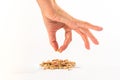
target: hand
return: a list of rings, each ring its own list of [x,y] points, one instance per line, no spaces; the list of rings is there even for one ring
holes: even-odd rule
[[[43,9],[42,6],[40,6],[42,11],[43,17],[45,23],[49,38],[50,43],[56,52],[57,51],[61,52],[63,51],[67,48],[70,43],[72,39],[72,30],[73,30],[79,34],[82,38],[84,42],[84,44],[86,48],[86,49],[90,49],[90,45],[88,39],[89,38],[91,39],[94,44],[99,44],[98,41],[91,32],[90,29],[97,31],[101,31],[102,29],[101,27],[93,25],[87,22],[76,19],[71,16],[63,10],[56,4],[54,0],[53,1],[53,2],[48,3],[48,8],[46,5],[46,11],[44,7]],[[63,45],[59,48],[58,44],[56,40],[56,32],[60,29],[63,28],[65,31],[65,39]],[[38,2],[40,5],[39,1]]]

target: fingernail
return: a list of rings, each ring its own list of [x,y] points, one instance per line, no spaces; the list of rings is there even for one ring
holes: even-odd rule
[[[90,45],[89,44],[85,44],[85,47],[88,51],[90,49]]]
[[[99,45],[99,42],[97,41],[94,43],[97,45]]]
[[[99,42],[95,43],[98,45],[99,45]]]
[[[56,50],[60,53],[62,53],[62,50],[60,49]]]
[[[55,49],[55,52],[58,52],[58,49]]]
[[[101,27],[99,27],[100,32],[102,30],[104,29]]]
[[[55,52],[57,52],[57,49],[54,49]]]
[[[57,50],[54,51],[57,52]]]
[[[62,51],[59,51],[59,53],[62,53]]]
[[[101,28],[100,26],[100,30],[103,30],[102,26]]]
[[[85,47],[89,50],[90,50],[90,47],[89,46]]]
[[[90,50],[90,47],[86,48],[89,50]]]

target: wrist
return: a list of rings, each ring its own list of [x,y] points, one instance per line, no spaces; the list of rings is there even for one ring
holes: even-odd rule
[[[55,1],[56,0],[37,0],[37,4],[38,3],[40,8],[43,15],[47,15],[48,16],[49,15],[50,16],[54,14],[55,14],[56,9],[57,5]]]
[[[55,0],[37,0],[37,2],[42,10],[43,9],[53,8],[55,4]]]

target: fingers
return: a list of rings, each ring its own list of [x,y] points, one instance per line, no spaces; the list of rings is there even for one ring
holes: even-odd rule
[[[89,37],[93,43],[97,45],[98,44],[100,43],[98,41],[94,36],[88,29],[80,28],[80,32],[81,31]]]
[[[97,30],[95,31],[100,31],[104,28],[97,26],[93,25],[87,22],[82,21],[78,21],[77,25],[83,28]]]
[[[78,20],[72,17],[69,18],[63,17],[58,16],[56,19],[56,20],[65,24],[68,25],[71,29],[76,30],[76,29],[81,27],[82,28],[90,29],[98,31],[100,31],[104,28],[94,25],[93,25],[87,22]]]
[[[60,53],[65,50],[68,46],[72,39],[72,33],[70,29],[65,29],[65,39],[63,45],[58,49],[58,53],[59,51]]]
[[[78,33],[78,35],[79,33],[82,38],[84,42],[84,44],[86,48],[86,49],[90,49],[90,45],[86,34],[85,34],[79,30],[74,30]]]
[[[98,41],[90,31],[88,30],[87,34],[88,36],[94,44],[98,45],[100,43]]]
[[[89,30],[90,29],[98,31],[100,31],[104,28],[97,26],[93,25],[87,22],[81,21],[71,17],[61,16],[63,15],[59,15],[53,19],[55,20],[55,21],[63,23],[69,27],[69,28],[74,30],[79,34],[80,34],[84,42],[84,44],[86,48],[86,49],[90,49],[90,45],[88,40],[88,36],[92,41],[93,43],[98,44],[99,44],[97,40]],[[58,45],[56,41],[56,38],[55,40],[51,40],[51,43],[55,50],[57,50],[57,48],[59,52],[61,52],[66,49],[69,44],[71,41],[72,36],[71,38],[72,35],[70,30],[66,30],[65,28],[65,39],[63,45],[58,49]]]
[[[56,52],[58,49],[58,44],[56,40],[56,36],[55,33],[57,32],[48,32],[49,36],[49,40],[51,45],[54,49]]]

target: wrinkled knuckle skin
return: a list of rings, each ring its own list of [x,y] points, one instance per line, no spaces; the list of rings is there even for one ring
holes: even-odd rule
[[[50,41],[50,44],[53,46],[56,42],[57,41]]]

